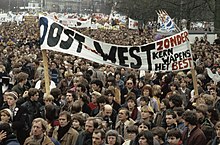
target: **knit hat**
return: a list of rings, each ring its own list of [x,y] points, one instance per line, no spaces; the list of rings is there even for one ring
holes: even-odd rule
[[[7,96],[11,96],[12,97],[16,100],[18,99],[18,95],[17,92],[13,91],[10,92],[9,93],[8,91]]]
[[[0,111],[1,112],[6,111],[10,116],[12,122],[13,120],[13,114],[11,110],[7,108],[4,109]]]

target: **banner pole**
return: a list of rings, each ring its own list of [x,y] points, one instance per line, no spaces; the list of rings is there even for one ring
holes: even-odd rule
[[[197,80],[196,73],[193,61],[192,59],[191,64],[191,72],[193,81],[194,95],[197,96],[199,95],[198,90]],[[188,45],[189,49],[190,47],[190,52],[191,50],[191,46],[189,42]],[[192,52],[191,53],[192,55]]]
[[[49,80],[50,82],[49,77],[48,64],[48,60],[46,50],[42,50],[43,62],[44,68],[44,72],[45,84],[46,94],[49,95],[50,93]]]
[[[191,72],[193,81],[194,92],[195,96],[199,95],[198,92],[197,79],[195,72],[195,69],[193,68],[191,68]]]

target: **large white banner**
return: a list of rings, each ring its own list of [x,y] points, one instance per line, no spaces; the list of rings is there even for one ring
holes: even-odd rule
[[[69,54],[83,58],[103,64],[108,64],[116,66],[127,67],[131,68],[144,70],[163,71],[172,71],[190,69],[192,62],[192,55],[188,39],[188,31],[183,31],[177,34],[149,44],[138,46],[125,46],[105,43],[90,38],[76,31],[70,29],[44,16],[40,16],[40,31],[41,39],[40,37],[41,50],[45,49],[64,53]]]

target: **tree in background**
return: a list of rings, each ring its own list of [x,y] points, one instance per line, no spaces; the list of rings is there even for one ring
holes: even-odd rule
[[[143,20],[145,22],[152,20],[156,20],[157,16],[154,10],[158,10],[162,9],[167,11],[169,15],[173,18],[175,18],[176,23],[179,24],[182,19],[186,19],[187,21],[187,28],[190,29],[190,22],[195,21],[214,21],[214,14],[210,9],[210,7],[214,7],[215,3],[210,1],[215,1],[213,0],[162,0],[164,1],[156,0],[118,0],[117,7],[117,11],[122,13],[133,19],[139,20]],[[215,0],[218,1],[220,0]]]
[[[215,23],[214,21],[215,27],[215,33],[219,34],[220,36],[220,1],[219,0],[215,0]]]

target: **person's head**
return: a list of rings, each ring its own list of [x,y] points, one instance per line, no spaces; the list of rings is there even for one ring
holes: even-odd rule
[[[180,83],[180,87],[185,88],[187,85],[186,81],[183,79],[181,79]]]
[[[94,117],[91,117],[87,118],[87,119],[85,123],[85,131],[89,133],[93,133],[94,130],[98,128],[99,125],[97,121]]]
[[[130,117],[129,112],[127,108],[121,108],[119,111],[118,115],[118,119],[122,122],[124,122],[129,119],[129,115]]]
[[[64,111],[60,113],[59,116],[59,123],[61,127],[65,127],[67,124],[71,122],[71,114],[69,112],[65,111]]]
[[[114,76],[109,76],[106,81],[107,81],[106,87],[107,85],[107,87],[111,86],[115,86],[115,80]]]
[[[169,85],[171,91],[173,91],[178,90],[178,86],[174,83],[172,81]]]
[[[81,112],[82,108],[81,103],[80,105],[79,101],[75,101],[72,105],[72,109],[70,113],[73,114]]]
[[[177,117],[174,111],[170,109],[166,111],[166,120],[167,126],[170,126],[176,123],[176,117]]]
[[[127,105],[129,110],[130,110],[134,109],[137,103],[136,99],[136,95],[132,92],[128,93],[126,100],[127,100]]]
[[[139,133],[146,130],[150,130],[151,129],[151,125],[149,121],[143,120],[140,121],[136,123],[138,127],[138,131]]]
[[[6,96],[7,100],[7,103],[9,107],[15,106],[18,98],[18,94],[14,91],[9,92],[7,94],[7,98]]]
[[[106,132],[106,143],[109,145],[119,145],[119,135],[117,131],[113,130],[110,130]]]
[[[209,91],[211,96],[212,94],[213,96],[216,100],[217,94],[216,87],[210,87]]]
[[[135,86],[134,85],[133,81],[129,79],[129,80],[126,81],[126,85],[125,86],[130,89],[131,89]]]
[[[176,107],[181,107],[182,105],[182,100],[180,96],[175,94],[173,96],[172,94],[169,98],[169,103],[171,108]]]
[[[61,94],[61,90],[58,88],[53,88],[52,90],[51,88],[50,94],[53,96],[55,100],[59,99],[59,98]]]
[[[18,83],[21,83],[26,84],[28,76],[29,75],[23,72],[21,72],[17,74],[16,79]]]
[[[73,114],[72,117],[72,127],[77,130],[78,129],[84,126],[85,122],[84,124],[85,121],[81,115],[77,114]]]
[[[77,95],[81,95],[86,92],[86,86],[80,83],[80,84],[77,85],[76,89],[76,93]]]
[[[198,120],[203,120],[207,115],[208,110],[208,106],[205,104],[198,104],[200,105],[196,106],[196,113]]]
[[[106,89],[105,95],[108,101],[108,103],[112,104],[111,103],[113,102],[115,95],[113,91],[113,90],[108,89],[107,91]]]
[[[103,84],[101,80],[94,80],[92,81],[91,82],[91,87],[93,91],[101,92],[102,88],[103,88]]]
[[[75,101],[76,99],[76,95],[74,91],[70,90],[69,89],[66,93],[66,99],[67,103],[71,103]]]
[[[183,107],[174,107],[173,110],[176,114],[177,116],[176,120],[177,120],[178,123],[182,118],[182,116],[185,111]]]
[[[141,98],[140,96],[140,105],[141,107],[146,106],[149,102],[151,100],[147,97],[142,96]]]
[[[71,71],[65,71],[64,75],[65,79],[70,80],[71,80],[74,75]]]
[[[193,125],[193,126],[197,125],[197,116],[195,112],[193,111],[187,111],[189,110],[185,111],[182,116],[182,117],[184,121],[184,125],[186,126]]]
[[[105,96],[101,96],[97,98],[97,103],[100,109],[103,110],[104,109],[104,105],[106,105],[106,101],[107,103]]]
[[[170,108],[169,99],[165,98],[163,100],[162,98],[160,105],[160,109],[164,111],[165,110]]]
[[[152,132],[151,132],[147,130],[140,132],[137,136],[138,141],[139,145],[153,145],[154,144],[153,141],[153,136]]]
[[[103,115],[106,116],[110,117],[112,114],[113,109],[111,105],[107,104],[105,105],[104,106]]]
[[[13,114],[11,110],[7,108],[4,109],[0,111],[0,116],[1,122],[7,123],[11,123],[9,122],[13,121]]]
[[[153,94],[152,87],[149,85],[145,85],[142,89],[142,96],[149,97],[151,97]]]
[[[45,105],[45,120],[46,118],[48,122],[51,122],[55,120],[56,117],[57,119],[58,115],[57,110],[53,104],[49,104]]]
[[[102,94],[96,91],[93,91],[91,95],[91,102],[93,103],[97,103],[97,97],[98,99],[101,95]]]
[[[30,88],[28,91],[28,95],[31,101],[38,101],[39,95],[39,90],[35,88]]]
[[[158,95],[162,94],[161,93],[161,86],[159,85],[153,85],[152,90],[152,95],[159,97]]]
[[[181,140],[182,135],[181,134],[180,130],[176,128],[173,128],[175,129],[170,129],[172,130],[168,131],[167,136],[168,141],[170,145],[178,145]]]
[[[49,95],[45,94],[43,98],[43,100],[45,104],[46,105],[53,104],[54,98],[52,95]]]
[[[160,143],[161,143],[165,142],[166,130],[162,127],[157,126],[157,127],[152,128],[152,130],[151,130],[153,134],[154,138],[155,139]]]
[[[132,126],[128,126],[127,129],[128,139],[133,140],[134,140],[138,133],[138,126],[136,125],[130,125]]]
[[[36,138],[40,137],[41,136],[45,133],[47,129],[47,125],[48,125],[46,121],[42,118],[37,118],[32,121],[32,125],[31,134]]]
[[[94,131],[92,135],[92,145],[102,145],[105,141],[105,132],[102,130],[97,129],[95,130]]]
[[[151,117],[152,116],[154,115],[153,109],[149,106],[143,106],[141,109],[141,118],[144,120],[149,120]]]

